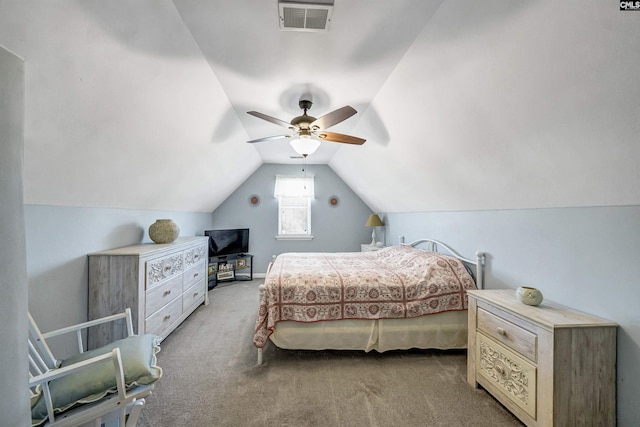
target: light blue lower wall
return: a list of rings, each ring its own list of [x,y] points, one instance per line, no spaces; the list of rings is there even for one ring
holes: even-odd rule
[[[141,243],[152,243],[148,236],[148,227],[159,218],[173,219],[179,226],[181,236],[202,235],[202,230],[211,226],[211,213],[164,212],[137,210],[25,205],[25,226],[27,257],[27,270],[29,286],[29,309],[42,329],[49,330],[87,320],[88,300],[88,253]],[[62,352],[69,342],[62,342],[57,347]]]
[[[254,256],[254,273],[265,273],[272,256],[285,252],[334,252],[359,251],[361,243],[371,242],[371,229],[364,226],[371,212],[370,208],[355,194],[328,165],[306,165],[306,174],[314,176],[315,188],[315,198],[312,202],[311,208],[313,240],[276,240],[278,221],[278,203],[274,195],[275,175],[303,175],[302,165],[264,164],[255,172],[228,198],[213,213],[214,228],[250,228],[250,251]],[[259,204],[253,205],[248,201],[252,195],[257,195],[260,200]],[[337,206],[331,206],[328,199],[335,195],[339,201]]]
[[[640,408],[635,403],[635,397],[640,395],[640,368],[636,365],[640,357],[640,265],[637,261],[640,244],[640,206],[620,207],[390,214],[384,215],[387,244],[396,243],[401,234],[408,241],[424,237],[434,238],[449,244],[462,255],[471,256],[479,249],[488,253],[487,288],[512,288],[525,284],[540,288],[547,299],[618,322],[618,414],[620,426],[632,426],[640,417]],[[294,241],[280,247],[274,238],[272,185],[269,178],[275,170],[267,168],[251,178],[215,212],[215,222],[211,214],[25,205],[25,216],[29,308],[36,316],[36,320],[46,329],[86,320],[88,267],[86,255],[91,252],[148,241],[146,229],[158,218],[170,218],[177,222],[184,236],[201,235],[206,228],[250,226],[252,230],[252,245],[266,261],[272,253],[297,249]],[[315,200],[323,213],[314,217],[318,239],[308,250],[330,251],[355,250],[370,239],[370,230],[362,226],[370,211],[358,198],[352,198],[350,191],[332,178]],[[341,198],[341,209],[323,207],[333,192]],[[256,207],[250,205],[247,198],[252,194],[260,194],[262,203]],[[264,271],[261,264],[255,271]]]
[[[618,426],[635,426],[640,418],[640,408],[637,404],[637,398],[640,394],[640,278],[640,206],[621,207],[567,208],[519,210],[387,214],[386,221],[387,242],[397,243],[399,236],[404,236],[407,242],[427,237],[447,243],[463,256],[474,257],[475,252],[479,250],[489,253],[485,288],[515,288],[521,284],[540,288],[545,298],[576,309],[603,317],[619,323],[618,338]]]

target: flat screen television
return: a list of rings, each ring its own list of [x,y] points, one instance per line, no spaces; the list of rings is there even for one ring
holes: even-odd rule
[[[209,258],[214,257],[235,254],[245,254],[249,252],[249,228],[244,228],[242,229],[206,230],[204,231],[204,235],[209,237]]]

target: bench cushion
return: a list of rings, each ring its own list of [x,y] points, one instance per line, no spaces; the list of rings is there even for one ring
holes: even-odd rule
[[[151,384],[159,379],[162,374],[162,369],[156,365],[156,353],[160,350],[158,337],[150,334],[132,336],[119,340],[100,348],[75,355],[63,361],[61,367],[69,366],[96,356],[111,352],[114,348],[119,347],[124,371],[126,387]],[[63,377],[53,380],[49,384],[54,410],[58,414],[79,404],[95,402],[108,394],[116,391],[116,379],[114,373],[114,366],[112,360],[108,359]],[[44,397],[41,392],[39,397],[32,406],[32,426],[44,424],[48,416]]]

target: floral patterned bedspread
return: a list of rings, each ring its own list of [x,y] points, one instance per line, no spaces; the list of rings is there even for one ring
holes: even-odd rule
[[[312,322],[345,319],[383,319],[415,317],[447,311],[467,310],[466,289],[476,289],[474,280],[461,262],[455,258],[406,246],[394,246],[371,252],[325,253],[287,253],[278,255],[265,279],[265,291],[261,299],[255,328],[254,343],[259,348],[264,347],[277,322],[287,320],[302,322]]]

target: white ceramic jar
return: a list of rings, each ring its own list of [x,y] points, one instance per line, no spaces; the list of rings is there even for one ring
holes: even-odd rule
[[[148,231],[150,237],[152,241],[159,244],[164,243],[170,243],[174,241],[178,238],[180,230],[176,223],[169,219],[158,219],[155,223],[150,226]]]
[[[527,305],[536,306],[540,304],[543,300],[543,296],[540,290],[532,287],[521,286],[516,289],[516,296],[519,301]]]

